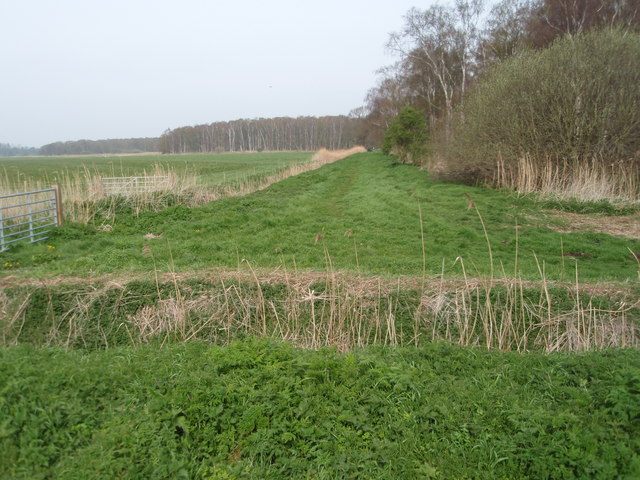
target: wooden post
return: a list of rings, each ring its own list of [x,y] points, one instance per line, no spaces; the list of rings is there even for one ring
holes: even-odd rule
[[[55,184],[51,186],[55,191],[55,202],[56,206],[57,224],[60,227],[62,227],[64,222],[63,216],[62,205],[62,200],[59,185]]]

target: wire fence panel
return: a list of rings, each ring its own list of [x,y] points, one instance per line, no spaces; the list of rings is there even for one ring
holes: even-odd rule
[[[102,183],[105,195],[130,195],[140,193],[152,192],[166,188],[169,183],[169,176],[140,176],[136,177],[102,177]]]
[[[9,245],[26,239],[32,243],[45,240],[52,227],[61,225],[60,198],[57,188],[51,188],[36,191],[0,196],[0,252],[8,250]]]

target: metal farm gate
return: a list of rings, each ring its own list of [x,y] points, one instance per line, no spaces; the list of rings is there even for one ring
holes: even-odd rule
[[[62,226],[61,200],[58,187],[41,190],[0,196],[0,252],[8,250],[8,246],[19,241],[28,240],[32,243],[45,240],[52,226]]]
[[[166,187],[169,182],[169,176],[139,176],[135,177],[102,177],[102,184],[105,195],[131,195],[139,193],[152,192]]]

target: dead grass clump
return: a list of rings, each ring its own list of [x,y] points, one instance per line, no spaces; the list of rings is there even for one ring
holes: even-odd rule
[[[328,150],[323,148],[314,154],[311,161],[316,162],[323,164],[330,163],[347,157],[354,154],[358,153],[362,153],[368,151],[362,146],[356,146],[349,149],[333,150]]]
[[[549,225],[549,228],[559,232],[566,233],[592,231],[634,239],[640,239],[640,213],[616,216],[589,214],[579,214],[555,210],[550,212],[554,218],[561,220],[566,223],[566,226]]]
[[[501,282],[500,286],[493,286],[486,283],[464,286],[453,291],[430,292],[423,295],[415,314],[415,321],[430,333],[425,338],[433,340],[443,340],[462,345],[482,346],[488,349],[523,352],[533,349],[542,349],[547,352],[562,351],[581,351],[614,347],[628,348],[640,346],[640,332],[637,320],[639,302],[629,304],[621,301],[611,308],[600,307],[597,298],[574,292],[572,306],[566,309],[559,309],[547,283],[543,282],[534,289],[526,288],[520,280],[514,279],[510,282]]]

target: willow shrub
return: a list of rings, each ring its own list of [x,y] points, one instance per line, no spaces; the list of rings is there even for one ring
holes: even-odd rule
[[[513,165],[525,155],[541,161],[551,158],[558,162],[575,161],[581,162],[636,163],[640,162],[640,35],[613,29],[560,39],[548,49],[515,57],[495,66],[470,94],[453,127],[453,145],[449,145],[446,155],[449,173],[474,172],[476,176],[487,177],[494,173],[498,158],[507,166]]]
[[[404,107],[391,123],[385,134],[382,146],[383,153],[387,155],[394,154],[401,163],[409,163],[420,164],[426,152],[426,145],[428,138],[427,126],[424,114],[420,110],[410,107]]]

